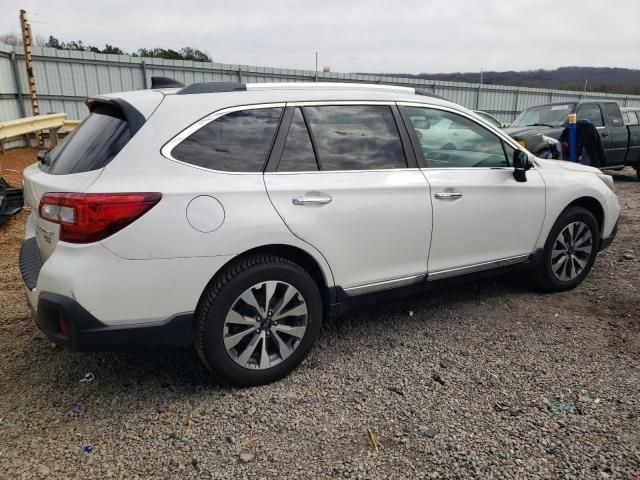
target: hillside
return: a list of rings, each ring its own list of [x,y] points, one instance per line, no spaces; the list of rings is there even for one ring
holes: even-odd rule
[[[587,90],[610,93],[617,93],[640,94],[640,69],[581,67],[564,67],[553,70],[511,71],[501,72],[487,71],[483,73],[483,83],[492,84],[573,90],[583,90],[585,86],[585,80],[588,80]],[[414,78],[430,79],[452,81],[478,83],[480,79],[480,72],[466,72],[464,73],[434,74],[388,74],[395,76],[404,76]]]

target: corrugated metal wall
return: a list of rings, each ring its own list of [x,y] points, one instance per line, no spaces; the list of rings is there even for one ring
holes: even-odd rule
[[[70,119],[81,119],[88,113],[83,103],[85,97],[106,93],[148,88],[151,76],[169,76],[186,84],[207,81],[271,82],[286,81],[316,81],[316,72],[312,71],[213,63],[134,57],[126,55],[110,55],[42,48],[33,48],[33,54],[40,113],[66,112]],[[552,90],[438,81],[368,75],[317,72],[317,81],[328,81],[379,83],[401,85],[425,89],[469,108],[487,111],[502,121],[509,122],[522,110],[533,105],[582,99],[608,99],[618,101],[621,106],[640,106],[640,96],[588,93],[573,91]],[[14,119],[31,115],[22,47],[13,47],[0,44],[0,121]]]

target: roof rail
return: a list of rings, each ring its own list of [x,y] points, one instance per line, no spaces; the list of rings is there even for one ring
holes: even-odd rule
[[[205,82],[203,83],[197,83],[191,84],[183,88],[176,92],[177,95],[211,93],[216,93],[238,91],[246,91],[247,87],[245,83],[225,82]]]
[[[411,87],[398,86],[394,85],[371,84],[352,82],[278,82],[276,83],[252,83],[246,85],[247,90],[282,89],[292,90],[293,89],[355,89],[378,90],[390,91],[413,94],[416,90]]]
[[[176,92],[177,95],[230,92],[237,91],[278,89],[295,90],[301,90],[316,89],[320,90],[335,89],[350,89],[383,91],[421,95],[444,100],[448,99],[422,89],[416,89],[412,87],[393,85],[360,83],[354,82],[285,82],[263,83],[250,83],[250,84],[231,82],[204,82],[202,83],[196,83],[185,86]],[[178,82],[169,78],[163,77],[151,77],[157,80],[163,86],[155,88],[167,88],[182,85]]]
[[[158,76],[151,76],[151,89],[170,88],[178,88],[186,86],[181,82],[176,80],[168,77]]]

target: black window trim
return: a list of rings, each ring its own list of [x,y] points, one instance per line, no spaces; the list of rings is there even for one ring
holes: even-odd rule
[[[285,113],[276,137],[275,143],[265,169],[265,173],[294,174],[314,173],[359,172],[379,172],[399,170],[414,169],[419,167],[407,130],[396,102],[392,101],[341,100],[337,101],[315,101],[287,102]],[[315,140],[304,111],[304,107],[316,107],[319,106],[386,106],[390,107],[402,145],[406,163],[405,167],[388,169],[352,170],[322,170],[319,156],[317,152]],[[316,159],[318,170],[305,172],[301,171],[291,172],[277,171],[280,159],[293,117],[294,112],[296,108],[301,108],[302,114],[310,136]],[[286,116],[286,110],[290,110],[288,120]]]
[[[252,103],[241,105],[226,107],[206,115],[197,120],[166,142],[160,149],[161,155],[170,160],[187,166],[209,172],[219,173],[233,175],[254,175],[263,173],[274,149],[280,132],[287,106],[285,102],[276,102],[272,103],[262,103],[258,104]],[[282,110],[276,130],[261,170],[253,171],[234,171],[218,170],[204,167],[186,162],[173,157],[172,152],[174,148],[191,135],[210,123],[221,117],[234,112],[239,111],[262,109],[268,109],[270,108],[281,108]]]
[[[313,131],[310,126],[304,107],[294,107],[300,109],[306,129],[310,139],[316,162],[317,171],[324,171],[321,166],[321,162],[317,147],[317,143]]]
[[[427,164],[414,128],[410,128],[412,124],[406,107],[426,108],[444,111],[462,116],[473,122],[496,136],[503,143],[503,150],[509,166],[505,167],[446,167],[446,170],[467,170],[471,169],[476,170],[487,170],[512,169],[511,161],[506,154],[505,145],[508,145],[517,150],[522,150],[522,146],[513,139],[491,125],[487,129],[487,126],[480,123],[472,116],[463,111],[450,108],[440,105],[416,103],[417,102],[396,102],[405,127],[408,132],[412,147],[415,155],[418,161],[419,168],[430,169],[445,169],[445,167],[432,167]],[[535,170],[535,161],[531,161],[532,166]]]

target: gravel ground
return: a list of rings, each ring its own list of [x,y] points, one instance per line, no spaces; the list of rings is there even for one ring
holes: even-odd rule
[[[619,234],[612,247],[600,256],[589,278],[575,291],[550,295],[535,293],[524,280],[513,274],[366,308],[327,323],[310,358],[287,379],[268,386],[241,390],[224,388],[211,381],[193,353],[185,350],[119,354],[78,354],[52,347],[35,327],[24,299],[16,260],[26,214],[15,217],[0,232],[0,477],[5,478],[446,478],[636,478],[640,473],[640,186],[630,169],[614,175],[623,209]],[[376,452],[367,436],[371,430],[379,446]],[[89,371],[96,379],[80,382]]]

